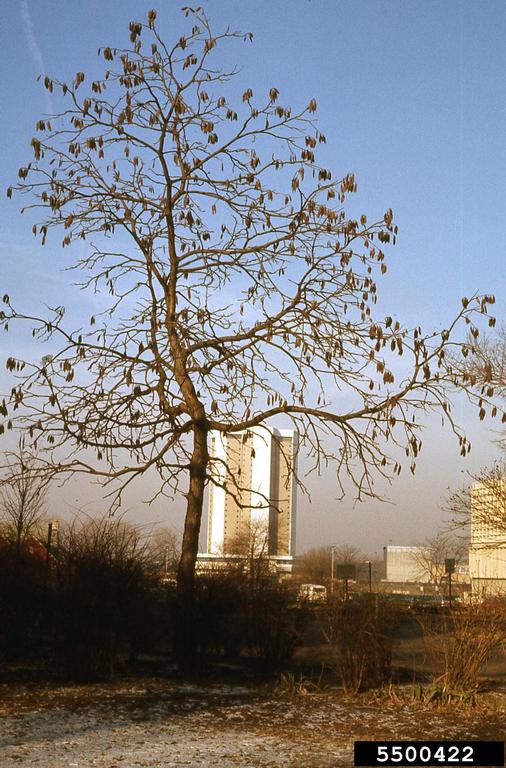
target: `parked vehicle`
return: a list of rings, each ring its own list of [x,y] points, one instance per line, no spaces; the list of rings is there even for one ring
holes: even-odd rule
[[[437,613],[449,607],[449,601],[447,598],[440,595],[422,595],[418,596],[412,596],[410,604],[410,609],[418,613]]]
[[[327,589],[325,586],[316,584],[303,584],[299,586],[298,597],[298,602],[301,603],[307,602],[308,603],[323,603],[327,601]]]

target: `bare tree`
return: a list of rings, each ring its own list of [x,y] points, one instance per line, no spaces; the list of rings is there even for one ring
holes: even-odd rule
[[[365,558],[359,548],[350,544],[341,544],[343,545],[334,546],[334,556],[336,564],[347,565],[355,565]]]
[[[158,527],[152,534],[148,543],[148,550],[151,567],[159,574],[174,576],[177,572],[177,567],[179,559],[180,543],[177,534],[171,529],[167,527]]]
[[[435,536],[426,538],[413,553],[413,558],[420,571],[420,576],[428,577],[429,582],[440,588],[443,579],[447,576],[446,565],[446,559],[453,559],[458,563],[467,562],[469,545],[468,537],[464,539],[456,537],[447,532],[439,531]]]
[[[485,391],[488,387],[492,387],[504,398],[506,394],[506,326],[501,326],[493,337],[488,335],[475,336],[469,334],[467,342],[463,349],[463,355],[454,361],[455,367],[461,370],[463,376],[483,386]]]
[[[445,508],[450,512],[454,526],[468,533],[471,528],[479,535],[474,537],[474,545],[482,548],[506,546],[506,439],[503,432],[497,440],[501,456],[493,465],[469,476],[469,481],[451,493]],[[484,336],[476,338],[470,336],[464,348],[464,356],[455,367],[460,369],[460,373],[463,379],[481,387],[482,395],[487,396],[493,391],[504,401],[506,397],[506,326],[501,326],[494,337]],[[506,423],[506,418],[503,414],[502,423]],[[493,406],[493,416],[497,408]]]
[[[268,523],[261,519],[252,518],[248,521],[243,530],[230,544],[230,554],[239,556],[238,567],[248,577],[250,588],[255,589],[262,585],[272,572],[269,554],[269,538]]]
[[[364,557],[359,548],[349,544],[343,544],[336,546],[325,546],[308,549],[302,556],[297,564],[297,573],[305,580],[311,583],[315,583],[324,584],[331,581],[332,560],[334,560],[334,569],[339,565],[356,565],[364,559]],[[332,558],[332,548],[335,552]]]
[[[446,509],[451,515],[452,523],[456,530],[463,530],[466,536],[474,530],[474,544],[478,546],[478,539],[480,548],[493,548],[506,546],[506,464],[504,460],[499,460],[491,467],[485,468],[478,473],[470,476],[469,482],[451,493],[446,504]]]
[[[83,272],[82,289],[99,292],[102,308],[83,328],[69,329],[61,305],[46,319],[20,309],[5,295],[2,321],[28,320],[38,340],[49,342],[49,353],[40,364],[9,358],[6,365],[19,380],[1,407],[7,429],[16,423],[54,451],[54,459],[40,463],[48,473],[89,473],[108,482],[113,503],[120,503],[124,488],[151,469],[159,473],[158,493],[179,492],[183,483],[187,506],[178,579],[179,596],[186,615],[191,616],[197,550],[205,487],[212,476],[208,444],[210,429],[229,436],[277,418],[291,420],[315,468],[334,462],[341,491],[344,476],[352,479],[358,496],[375,495],[374,476],[400,473],[399,453],[405,450],[412,472],[421,447],[418,414],[438,410],[457,435],[463,455],[470,445],[452,417],[447,388],[459,382],[448,360],[457,324],[465,320],[476,334],[475,318],[494,300],[490,296],[467,298],[447,328],[425,336],[419,328],[410,331],[389,316],[373,318],[378,275],[386,272],[384,246],[395,242],[397,230],[391,209],[376,221],[346,215],[343,202],[357,189],[353,173],[337,178],[317,162],[317,149],[327,139],[314,123],[315,99],[299,110],[282,103],[277,88],[245,88],[238,103],[225,92],[228,81],[237,73],[220,69],[215,53],[225,42],[245,37],[229,30],[215,35],[202,10],[184,9],[192,24],[189,33],[170,45],[162,39],[152,10],[146,23],[131,22],[129,47],[100,49],[108,70],[87,86],[83,71],[68,84],[46,76],[43,85],[66,102],[59,114],[40,120],[32,144],[35,159],[20,170],[16,190],[29,196],[28,207],[43,211],[34,231],[44,245],[53,229],[63,229],[63,247],[85,241],[89,251],[80,251],[73,264]],[[403,360],[396,378],[393,369],[400,354]]]
[[[306,583],[324,584],[330,580],[331,572],[331,551],[329,547],[324,546],[320,547],[307,549],[296,564],[296,572]]]
[[[37,468],[37,459],[25,446],[20,440],[17,450],[11,456],[0,485],[0,519],[2,523],[2,529],[8,538],[15,543],[16,549],[19,553],[24,542],[31,535],[39,529],[46,512],[47,489],[45,480],[38,475]]]

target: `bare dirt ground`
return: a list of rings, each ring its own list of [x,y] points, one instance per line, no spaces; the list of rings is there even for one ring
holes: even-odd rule
[[[40,768],[133,768],[137,766],[168,768],[175,766],[238,768],[252,767],[345,768],[353,765],[353,740],[358,739],[441,738],[450,739],[504,739],[506,727],[506,692],[482,694],[478,707],[471,710],[450,708],[432,709],[409,702],[409,686],[350,699],[339,692],[281,697],[274,696],[272,686],[186,685],[159,678],[125,680],[110,684],[79,686],[0,684],[0,766],[7,768],[14,766],[36,766]]]

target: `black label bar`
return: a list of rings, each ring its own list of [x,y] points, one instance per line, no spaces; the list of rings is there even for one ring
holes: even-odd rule
[[[427,766],[454,766],[454,768],[466,768],[466,766],[477,766],[499,768],[504,767],[504,741],[356,741],[354,747],[354,765],[358,767],[389,766],[398,766],[399,768]]]

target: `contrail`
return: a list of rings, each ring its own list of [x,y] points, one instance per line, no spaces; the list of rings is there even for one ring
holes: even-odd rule
[[[45,74],[45,67],[42,55],[36,39],[29,8],[27,0],[21,0],[20,5],[20,10],[23,29],[27,45],[34,63],[37,70],[37,74]],[[46,110],[49,114],[53,114],[54,111],[50,94],[45,88],[44,90],[44,98]]]

